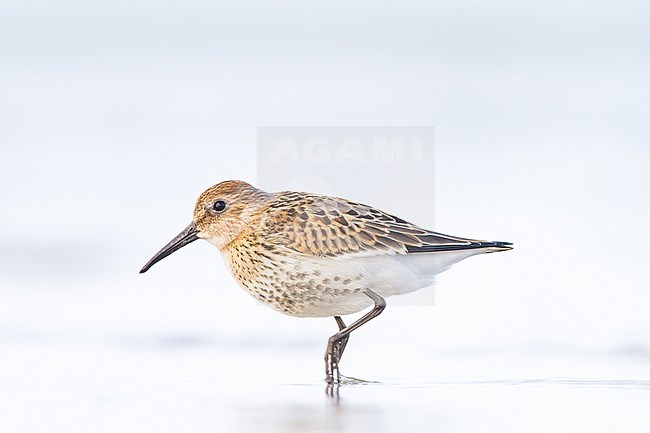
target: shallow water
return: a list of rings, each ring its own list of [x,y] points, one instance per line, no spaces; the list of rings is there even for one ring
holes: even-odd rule
[[[368,382],[329,389],[322,380],[322,348],[314,344],[282,344],[282,337],[272,341],[232,344],[217,335],[150,335],[137,338],[127,334],[40,332],[11,332],[5,328],[0,340],[3,356],[1,430],[15,432],[42,431],[155,432],[313,432],[478,431],[591,431],[646,431],[650,425],[650,369],[644,356],[605,355],[498,352],[462,354],[437,353],[405,358],[398,353],[381,357],[381,348],[357,338],[364,351],[350,349],[342,363],[343,372],[363,372]],[[543,374],[572,373],[566,377],[538,375]]]

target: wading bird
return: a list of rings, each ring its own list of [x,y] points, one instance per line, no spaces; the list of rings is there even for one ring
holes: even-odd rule
[[[195,207],[192,223],[157,253],[139,272],[144,273],[154,264],[186,245],[198,239],[205,239],[219,249],[228,268],[239,285],[258,301],[284,314],[299,317],[334,317],[340,330],[328,340],[325,358],[327,383],[340,383],[339,363],[351,332],[382,313],[385,307],[385,297],[408,293],[432,285],[435,275],[450,268],[454,263],[474,255],[509,250],[512,243],[482,241],[446,235],[421,228],[378,209],[341,198],[298,192],[267,193],[241,181],[225,181],[210,188],[201,194]],[[356,313],[371,306],[372,310],[346,327],[340,316]]]

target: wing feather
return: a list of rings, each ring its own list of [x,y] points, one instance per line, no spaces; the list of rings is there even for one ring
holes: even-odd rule
[[[362,255],[367,256],[424,253],[453,250],[494,247],[508,249],[509,242],[488,242],[451,236],[423,229],[404,220],[371,207],[339,198],[312,194],[276,193],[266,209],[266,215],[264,223],[265,239],[271,239],[276,247],[287,248],[295,252],[311,256],[321,256],[338,257],[353,255]]]

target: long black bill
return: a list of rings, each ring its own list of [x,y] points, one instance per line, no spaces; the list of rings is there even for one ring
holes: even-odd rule
[[[192,223],[187,227],[166,245],[148,261],[140,271],[140,273],[144,273],[156,263],[166,257],[188,244],[198,239],[198,232],[194,223]]]

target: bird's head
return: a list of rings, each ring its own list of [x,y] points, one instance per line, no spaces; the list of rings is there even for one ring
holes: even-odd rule
[[[139,273],[143,273],[156,263],[186,245],[198,239],[204,239],[221,249],[237,238],[264,203],[269,194],[254,187],[244,181],[225,181],[209,188],[200,195],[195,206],[192,223],[167,244],[146,263]]]

